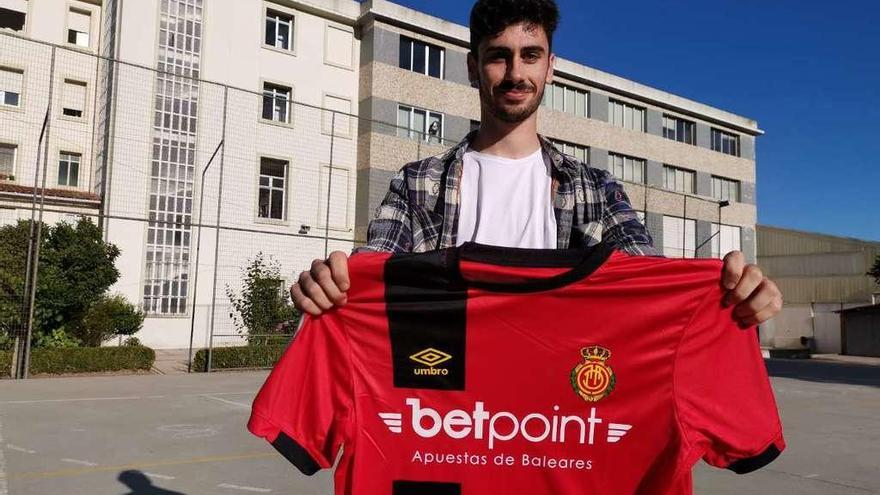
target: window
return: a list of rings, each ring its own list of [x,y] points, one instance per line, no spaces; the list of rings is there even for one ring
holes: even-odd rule
[[[589,163],[589,147],[584,146],[551,139],[550,141],[563,153],[574,157],[584,163]]]
[[[627,156],[614,153],[609,153],[608,157],[609,163],[608,169],[617,179],[632,182],[641,183],[645,183],[645,169],[646,161],[642,159]]]
[[[713,223],[711,226],[711,234],[713,235],[711,244],[712,258],[722,258],[728,253],[732,251],[741,251],[741,227],[721,224],[719,234],[719,224]]]
[[[74,187],[78,186],[78,175],[81,158],[80,154],[65,152],[61,152],[60,154],[57,185],[62,186],[67,186]]]
[[[740,156],[740,144],[738,135],[712,128],[711,133],[711,149],[716,151],[735,156]]]
[[[664,188],[684,193],[695,193],[695,172],[666,165],[668,166],[664,166]]]
[[[695,123],[681,118],[664,115],[663,124],[663,136],[668,139],[681,142],[688,144],[695,145],[696,141],[695,128]]]
[[[328,217],[327,210],[329,206],[329,230],[346,231],[351,228],[351,218],[350,214],[351,208],[351,173],[348,168],[332,167],[332,177],[330,167],[322,163],[318,187],[319,197],[317,211],[317,227],[324,228],[327,224]]]
[[[609,100],[609,122],[614,126],[621,127],[640,132],[646,132],[646,112],[644,108],[637,107],[626,103],[614,100]]]
[[[84,112],[86,99],[86,83],[67,79],[65,79],[62,94],[62,112],[64,116],[77,118],[81,118]]]
[[[79,46],[88,48],[90,45],[91,18],[90,12],[72,8],[68,12],[68,21],[67,42]]]
[[[293,40],[294,19],[292,15],[269,9],[266,10],[265,32],[265,44],[277,48],[290,51],[293,47],[292,38]]]
[[[264,83],[263,96],[262,115],[263,119],[285,123],[290,123],[291,96],[292,88],[269,83]]]
[[[556,83],[553,83],[545,86],[544,94],[541,104],[546,107],[555,110],[560,111],[584,118],[588,117],[588,92],[583,90]]]
[[[258,212],[260,218],[283,220],[286,218],[286,177],[288,166],[288,161],[262,157],[260,161]]]
[[[398,105],[398,136],[414,139],[421,139],[429,143],[438,144],[442,143],[443,137],[443,114],[406,106]]]
[[[696,237],[695,220],[669,216],[663,216],[663,244],[664,256],[672,258],[695,258]]]
[[[0,143],[0,180],[10,180],[14,179],[15,173],[16,158],[17,146],[15,145],[4,143]]]
[[[0,9],[0,29],[7,29],[13,31],[20,32],[24,30],[28,5],[26,0],[3,0],[0,4],[4,5]]]
[[[403,36],[400,36],[399,67],[404,69],[442,79],[444,78],[445,51],[443,48],[432,45]]]
[[[740,201],[740,182],[735,180],[727,179],[722,177],[712,176],[712,197],[719,200],[724,200],[732,202],[736,202]]]
[[[20,98],[23,82],[23,72],[18,70],[0,67],[0,106],[18,107],[20,104]]]

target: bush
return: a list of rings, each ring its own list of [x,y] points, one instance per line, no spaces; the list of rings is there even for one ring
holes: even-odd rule
[[[49,334],[37,334],[33,340],[33,344],[35,348],[66,348],[79,347],[82,345],[82,341],[76,337],[68,334],[65,330],[59,328],[54,330]]]
[[[110,338],[116,335],[132,335],[141,329],[144,319],[144,314],[137,306],[127,301],[122,295],[113,295],[111,296],[103,296],[90,306],[80,325],[76,326],[75,334],[87,346],[97,347]]]
[[[49,349],[45,348],[34,348],[31,353],[29,370],[30,374],[52,374],[131,370],[150,370],[155,360],[155,352],[151,348],[140,346],[128,347],[85,347]],[[0,365],[4,366],[2,375],[6,375],[11,364],[11,352],[3,351],[0,355]]]
[[[138,338],[131,336],[125,339],[122,344],[124,346],[140,346],[141,344]]]
[[[252,345],[236,347],[222,347],[213,349],[212,362],[212,369],[270,368],[275,365],[287,347],[287,343],[283,344]],[[202,348],[197,351],[193,360],[193,370],[200,372],[207,371],[207,349]]]
[[[240,291],[235,290],[227,284],[226,293],[231,305],[230,317],[234,323],[237,333],[247,337],[248,344],[269,344],[275,336],[292,334],[296,330],[300,314],[290,302],[290,296],[287,288],[282,286],[281,272],[279,263],[271,258],[266,259],[260,251],[243,270],[243,282]]]
[[[42,231],[40,248],[34,317],[34,335],[51,335],[54,330],[64,328],[68,334],[79,324],[88,309],[119,277],[119,272],[113,264],[121,252],[116,246],[104,241],[100,227],[89,219],[82,217],[75,224],[61,222],[54,225],[36,224]],[[21,304],[30,298],[24,283],[31,235],[31,222],[21,219],[17,224],[0,227],[0,328],[13,328],[25,326],[21,316]]]

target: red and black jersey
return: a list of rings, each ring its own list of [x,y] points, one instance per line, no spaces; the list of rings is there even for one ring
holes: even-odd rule
[[[697,459],[744,474],[771,462],[784,447],[781,425],[754,329],[741,330],[721,302],[721,261],[713,259],[685,260],[625,255],[604,244],[585,250],[540,250],[494,247],[468,243],[459,247],[418,254],[363,253],[350,257],[348,303],[317,318],[309,317],[257,395],[248,427],[253,434],[265,438],[306,475],[333,465],[342,447],[335,477],[338,495],[626,494],[691,494],[691,469]]]

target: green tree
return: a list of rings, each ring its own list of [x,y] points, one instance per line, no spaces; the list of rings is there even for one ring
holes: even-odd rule
[[[119,272],[113,264],[121,252],[116,246],[103,240],[100,228],[89,219],[82,217],[74,224],[63,222],[50,226],[43,223],[40,247],[34,316],[35,337],[57,335],[57,329],[72,337],[81,338],[76,333],[80,328],[87,311],[119,277]],[[21,325],[23,304],[28,298],[24,284],[31,222],[20,220],[17,224],[0,227],[0,325],[9,327]]]
[[[283,285],[279,263],[270,257],[266,258],[262,252],[258,252],[248,265],[242,269],[243,281],[239,291],[226,284],[226,293],[231,305],[230,315],[239,334],[246,336],[249,344],[264,344],[274,342],[280,336],[290,334],[295,330],[300,316],[298,311],[291,305],[289,293]]]
[[[88,346],[100,346],[103,342],[116,335],[130,336],[141,329],[144,321],[144,313],[136,306],[125,299],[122,295],[117,294],[109,296],[104,295],[90,306],[75,334]]]
[[[880,255],[878,255],[875,260],[873,265],[871,269],[867,274],[873,277],[877,285],[880,285]]]

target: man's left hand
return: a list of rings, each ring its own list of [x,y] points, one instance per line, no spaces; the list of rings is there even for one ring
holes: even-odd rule
[[[764,276],[759,267],[753,264],[746,264],[744,254],[739,251],[732,251],[724,257],[721,284],[727,291],[722,301],[725,307],[735,305],[733,316],[742,329],[762,323],[773,317],[781,310],[783,303],[782,294],[774,282]]]

